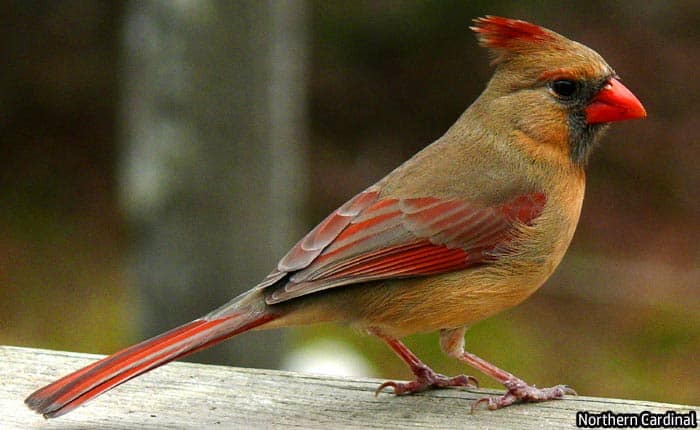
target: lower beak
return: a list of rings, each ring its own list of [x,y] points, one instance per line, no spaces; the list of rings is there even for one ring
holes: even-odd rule
[[[641,118],[646,117],[646,112],[641,103],[632,92],[628,89],[618,80],[614,78],[610,78],[608,82],[594,97],[585,110],[586,114],[587,123],[591,124],[618,121]]]

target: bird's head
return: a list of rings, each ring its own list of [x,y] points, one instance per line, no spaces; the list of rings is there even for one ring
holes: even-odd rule
[[[524,21],[492,16],[475,19],[474,30],[481,45],[491,50],[496,68],[494,75],[484,93],[492,111],[509,123],[518,132],[540,145],[548,145],[550,150],[563,151],[576,164],[585,165],[591,150],[609,122],[646,117],[646,112],[641,103],[620,81],[616,73],[599,54],[584,45],[568,39],[552,31]]]

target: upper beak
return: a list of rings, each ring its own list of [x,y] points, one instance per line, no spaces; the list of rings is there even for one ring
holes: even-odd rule
[[[585,110],[588,124],[618,121],[641,118],[646,117],[646,112],[641,103],[632,92],[628,89],[618,80],[614,78],[610,78],[608,82],[594,97]]]

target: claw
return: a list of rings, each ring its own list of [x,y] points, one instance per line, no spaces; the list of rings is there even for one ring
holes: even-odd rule
[[[470,388],[479,388],[479,384],[478,380],[474,377],[469,375],[461,375],[450,378],[454,382],[448,386],[456,386]]]
[[[379,386],[375,391],[375,397],[377,397],[383,389],[387,387],[391,387],[394,389],[394,393],[397,394],[397,383],[394,381],[387,381],[379,385]]]
[[[470,413],[473,414],[475,410],[480,403],[485,403],[483,402],[490,403],[492,399],[491,397],[483,397],[471,403]]]
[[[574,396],[578,396],[578,394],[574,389],[569,386],[565,385],[560,386],[563,387],[564,391],[564,394],[572,395]]]

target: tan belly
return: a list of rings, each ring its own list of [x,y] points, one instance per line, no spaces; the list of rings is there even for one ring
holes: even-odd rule
[[[493,267],[482,267],[433,277],[391,281],[381,285],[363,286],[361,294],[349,298],[357,312],[350,324],[363,328],[378,327],[388,334],[399,337],[419,332],[425,332],[468,325],[516,305],[524,300],[546,280],[548,274],[521,276],[505,275]]]

